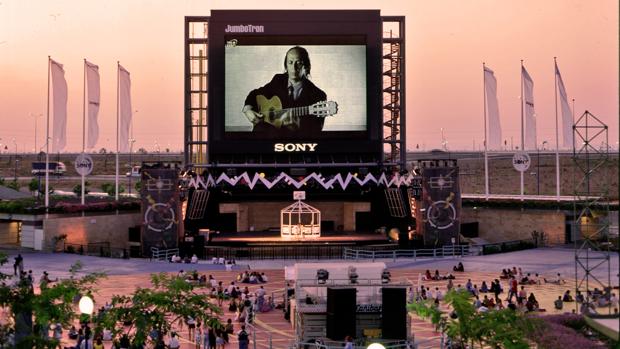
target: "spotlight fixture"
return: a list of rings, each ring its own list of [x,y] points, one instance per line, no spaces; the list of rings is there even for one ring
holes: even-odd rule
[[[329,277],[329,272],[325,269],[318,269],[317,272],[317,280],[318,284],[325,284]]]
[[[348,274],[349,278],[351,284],[357,284],[358,279],[358,275],[356,271],[356,268],[352,266],[349,266],[348,270]]]
[[[391,278],[391,273],[386,269],[382,272],[381,276],[381,280],[382,284],[386,284],[390,282]]]

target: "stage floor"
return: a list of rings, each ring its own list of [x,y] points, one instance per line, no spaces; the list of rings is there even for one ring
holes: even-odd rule
[[[294,238],[282,238],[279,231],[250,231],[248,232],[241,232],[212,234],[210,244],[223,245],[227,243],[242,243],[250,245],[255,244],[293,244],[297,243],[310,244],[314,243],[319,244],[329,243],[352,244],[356,244],[360,243],[364,244],[375,243],[389,243],[385,235],[378,233],[339,232],[322,232],[320,237]]]

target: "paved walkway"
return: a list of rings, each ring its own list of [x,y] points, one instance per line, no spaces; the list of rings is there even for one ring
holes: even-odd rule
[[[24,252],[25,270],[32,269],[36,279],[46,270],[52,278],[68,276],[67,269],[79,259],[84,265],[82,272],[106,272],[108,277],[100,282],[96,296],[96,306],[101,306],[115,294],[129,294],[137,287],[149,287],[150,274],[157,272],[177,273],[180,269],[193,270],[212,275],[226,285],[241,271],[248,268],[265,272],[269,278],[269,282],[264,285],[268,294],[280,299],[285,285],[283,266],[296,263],[288,260],[240,262],[232,271],[226,271],[224,266],[202,262],[198,264],[176,264],[138,259],[123,260],[64,254],[53,254]],[[522,268],[524,273],[536,273],[550,277],[559,272],[567,279],[568,283],[561,286],[549,284],[526,286],[527,293],[534,292],[542,307],[547,309],[547,313],[555,313],[553,301],[567,289],[574,289],[574,252],[570,249],[536,249],[531,250],[486,256],[466,257],[462,259],[435,259],[401,260],[394,261],[384,260],[392,272],[393,280],[405,279],[417,286],[419,275],[429,268],[432,272],[437,269],[443,274],[449,272],[458,261],[462,260],[467,271],[463,273],[455,273],[456,279],[453,283],[465,285],[468,279],[479,286],[484,279],[489,285],[491,280],[497,278],[501,269],[514,266]],[[270,341],[273,348],[288,348],[294,339],[294,333],[289,322],[285,320],[281,310],[276,310],[266,313],[259,313],[256,321],[257,333],[257,348],[269,348]],[[414,317],[412,328],[417,341],[426,341],[420,348],[435,348],[439,346],[439,333],[435,332],[429,322]],[[613,254],[611,261],[612,284],[618,286],[618,254]],[[188,335],[186,329],[180,329],[180,335],[183,349],[195,348]],[[10,251],[9,262],[0,269],[6,273],[12,273],[12,258],[16,255],[16,251]],[[446,280],[423,283],[432,289],[439,287],[445,291]],[[222,320],[234,317],[232,313],[225,311]],[[234,337],[229,345],[232,349],[238,347]],[[248,285],[251,293],[257,289],[259,285]],[[351,263],[351,261],[335,260],[330,263]],[[574,305],[567,304],[565,310],[570,311]],[[602,276],[608,273],[597,270],[597,275]],[[239,331],[239,325],[235,323],[235,332]],[[73,345],[73,341],[66,341],[65,345]]]

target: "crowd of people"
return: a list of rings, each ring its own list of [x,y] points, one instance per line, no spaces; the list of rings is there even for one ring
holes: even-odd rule
[[[474,308],[482,312],[494,309],[501,309],[508,308],[525,312],[543,312],[548,311],[541,306],[534,292],[528,291],[527,287],[545,284],[563,285],[567,283],[559,272],[553,278],[545,278],[536,273],[524,273],[521,268],[515,267],[502,269],[498,277],[494,279],[488,285],[486,279],[481,282],[480,287],[469,279],[464,285],[455,283],[455,277],[450,273],[443,275],[437,270],[433,273],[427,269],[421,279],[425,282],[447,280],[445,288],[437,286],[432,287],[421,285],[416,289],[410,288],[408,296],[408,302],[413,302],[419,300],[432,300],[437,307],[444,299],[446,293],[451,290],[464,290],[472,294]],[[582,305],[579,312],[586,313],[595,312],[597,307],[604,307],[611,306],[614,312],[618,314],[618,297],[609,288],[605,290],[596,289],[588,291],[587,298],[578,291],[575,298],[568,289],[554,301],[554,309],[563,310],[565,302],[576,302]],[[464,267],[462,262],[452,268],[454,272],[464,272]],[[505,280],[503,286],[501,280]],[[506,297],[500,297],[503,293]]]

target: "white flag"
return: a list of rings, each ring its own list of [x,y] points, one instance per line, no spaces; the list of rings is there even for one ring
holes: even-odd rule
[[[485,66],[484,69],[484,83],[485,87],[488,121],[488,137],[486,134],[488,141],[487,145],[489,149],[501,149],[501,127],[499,115],[497,95],[497,82],[493,71]]]
[[[120,65],[118,65],[119,73],[119,106],[120,116],[119,144],[119,151],[125,153],[129,151],[129,133],[132,117],[131,94],[131,88],[130,73]]]
[[[562,114],[562,124],[561,128],[563,137],[563,146],[566,148],[573,149],[573,132],[572,128],[573,124],[571,108],[570,108],[566,91],[562,78],[560,74],[559,69],[556,62],[555,66],[555,70],[560,98]]]
[[[55,61],[50,59],[51,63],[52,86],[53,100],[53,123],[52,146],[52,152],[57,153],[62,151],[66,145],[67,106],[68,93],[67,88],[67,84],[64,75],[63,65]]]
[[[85,61],[86,69],[86,76],[88,92],[88,129],[87,148],[90,149],[94,148],[98,140],[99,134],[98,119],[98,115],[100,103],[100,78],[98,68],[98,66],[87,61]]]
[[[525,116],[525,140],[524,149],[536,149],[537,145],[536,126],[536,117],[534,108],[533,87],[533,82],[525,67],[522,67],[523,91],[524,114]]]

